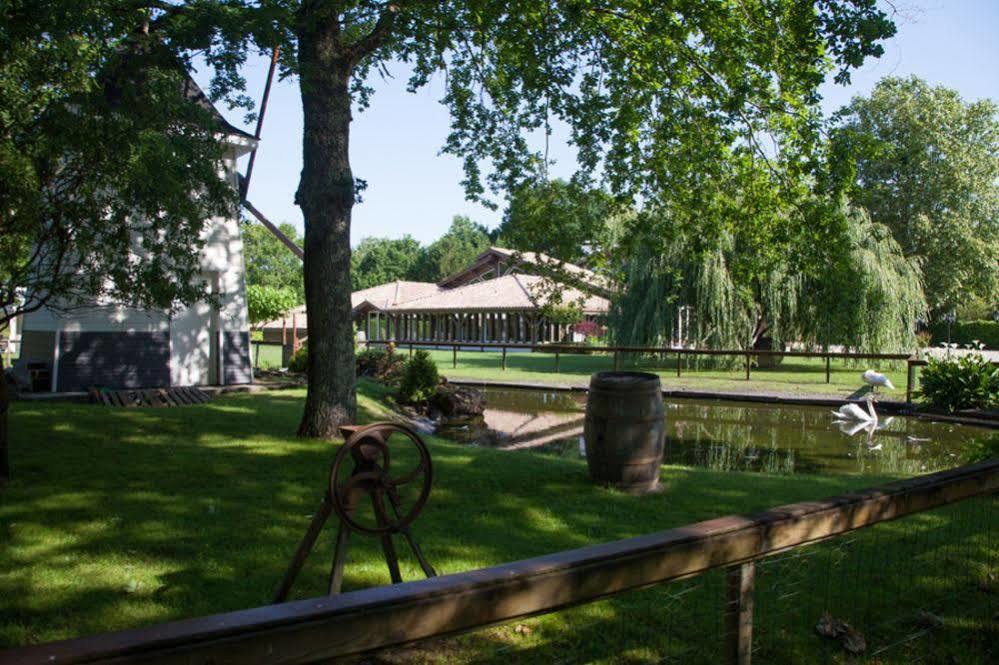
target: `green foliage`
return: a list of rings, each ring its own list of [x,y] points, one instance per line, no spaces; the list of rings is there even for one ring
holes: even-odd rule
[[[450,229],[436,241],[429,246],[421,259],[415,267],[413,273],[421,281],[438,282],[467,267],[472,260],[492,245],[492,240],[486,228],[465,216],[454,216]]]
[[[721,230],[706,248],[704,239],[673,235],[670,240],[647,241],[644,235],[632,240],[621,281],[625,289],[614,299],[610,322],[615,344],[643,346],[665,344],[680,334],[679,307],[690,307],[689,316],[683,318],[684,334],[699,346],[713,348],[747,348],[764,336],[780,342],[798,340],[820,344],[842,344],[862,350],[879,351],[911,350],[915,344],[913,330],[926,309],[917,268],[904,258],[890,234],[859,212],[809,196],[798,209],[801,219],[787,218],[793,211],[783,211],[778,225],[761,218],[736,226],[727,221],[724,200],[712,207],[718,218],[705,214],[705,224]],[[811,230],[795,237],[795,229],[823,229],[823,241],[818,248]],[[663,239],[670,227],[668,219],[642,223],[665,228]],[[804,265],[801,256],[811,257]]]
[[[584,314],[580,306],[574,303],[564,304],[548,303],[540,308],[541,314],[548,323],[568,326],[578,323],[583,320]]]
[[[399,397],[402,402],[409,403],[421,403],[427,401],[432,395],[440,382],[440,378],[437,367],[427,351],[422,349],[414,352],[413,356],[406,362],[404,371],[399,389]]]
[[[949,341],[962,346],[968,344],[984,343],[985,349],[999,350],[999,323],[985,320],[976,321],[957,321],[951,327],[949,340],[947,324],[939,321],[931,325],[932,341],[935,344],[945,343]]]
[[[306,373],[308,370],[308,346],[307,342],[302,344],[300,348],[293,354],[288,364],[288,370],[297,373]]]
[[[405,361],[402,355],[395,353],[394,346],[368,348],[356,355],[356,376],[367,376],[388,383],[396,381],[402,376]]]
[[[249,319],[252,328],[279,318],[298,305],[298,299],[291,289],[251,284],[246,287],[246,291]]]
[[[999,405],[999,366],[994,365],[978,353],[974,352],[959,357],[949,356],[941,358],[928,358],[928,363],[921,373],[921,395],[931,406],[951,412],[972,408],[988,408]]]
[[[999,433],[994,433],[974,439],[969,444],[964,455],[964,461],[967,465],[992,459],[999,458]]]
[[[353,290],[359,290],[398,280],[438,282],[466,267],[475,258],[493,244],[493,236],[481,225],[464,216],[455,216],[449,230],[429,246],[423,247],[408,234],[399,239],[365,237],[351,253],[351,277]]]
[[[858,97],[838,113],[839,127],[833,134],[833,151],[839,158],[838,170],[853,203],[867,210],[874,221],[889,227],[907,257],[915,257],[921,262],[927,299],[935,312],[945,311],[977,297],[992,300],[999,291],[999,107],[989,99],[966,104],[952,88],[932,87],[921,79],[888,77],[879,82],[869,97]]]
[[[418,273],[418,266],[423,259],[426,251],[412,236],[406,235],[399,239],[379,238],[370,237],[362,239],[358,246],[351,253],[351,269],[352,289],[359,290],[398,280],[416,280]]]
[[[185,74],[170,47],[155,37],[134,34],[139,18],[134,12],[106,11],[105,3],[93,3],[85,11],[65,2],[40,3],[18,0],[0,6],[0,172],[3,189],[0,229],[0,321],[48,303],[70,305],[97,297],[165,310],[206,297],[207,285],[199,278],[206,220],[234,213],[236,194],[219,169],[224,149],[218,138],[221,126],[213,111],[184,94]]]
[[[304,304],[304,286],[302,261],[294,254],[272,233],[262,225],[251,222],[242,225],[242,234],[244,245],[244,259],[246,270],[246,282],[248,286],[269,287],[275,289],[290,290],[295,296],[295,305]],[[279,224],[279,230],[301,247],[304,241],[293,225],[287,223]]]
[[[619,211],[619,206],[610,195],[601,189],[585,187],[576,182],[538,180],[523,186],[513,194],[498,231],[500,239],[511,247],[519,250],[542,252],[568,262],[579,262],[586,257],[588,248],[606,246],[610,235],[609,222]]]

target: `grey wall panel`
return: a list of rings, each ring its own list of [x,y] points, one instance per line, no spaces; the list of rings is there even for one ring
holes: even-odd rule
[[[224,331],[223,338],[224,384],[243,384],[252,382],[252,371],[250,345],[250,331]]]
[[[19,355],[19,362],[43,362],[51,364],[53,357],[55,333],[51,331],[31,331],[22,331],[22,334]]]
[[[165,387],[170,385],[170,367],[169,332],[62,332],[58,380],[58,391],[81,391],[97,385],[112,388],[142,388]]]

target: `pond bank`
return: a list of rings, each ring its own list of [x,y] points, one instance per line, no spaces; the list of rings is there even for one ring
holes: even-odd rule
[[[862,395],[867,392],[858,391],[858,398],[852,399],[834,395],[817,395],[804,397],[780,392],[692,390],[664,388],[662,392],[665,399],[701,399],[801,406],[819,406],[835,408],[851,403],[863,406]],[[972,410],[951,414],[916,409],[914,405],[898,400],[878,399],[878,409],[889,413],[950,423],[971,425],[999,430],[999,411]],[[588,393],[588,385],[584,383],[569,384],[522,381],[499,381],[476,379],[448,378],[449,382],[458,385],[482,388],[538,390],[549,392]]]

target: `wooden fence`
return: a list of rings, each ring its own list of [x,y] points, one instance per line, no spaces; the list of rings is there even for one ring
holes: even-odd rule
[[[693,357],[744,357],[745,379],[751,381],[751,367],[754,359],[763,357],[798,358],[820,358],[825,360],[825,383],[831,383],[831,363],[832,359],[908,361],[906,401],[911,402],[914,386],[914,366],[926,365],[925,361],[917,359],[907,353],[864,353],[821,351],[791,351],[727,349],[697,349],[662,347],[612,346],[586,346],[563,344],[549,344],[441,342],[401,340],[373,340],[364,342],[365,346],[394,344],[398,348],[408,348],[411,354],[414,348],[452,349],[452,366],[457,367],[458,351],[462,349],[491,350],[502,350],[501,368],[504,372],[507,368],[507,350],[519,350],[554,354],[554,372],[559,372],[561,354],[601,353],[613,355],[613,369],[619,369],[621,356],[629,354],[660,356],[665,362],[671,354],[676,357],[676,376],[682,376],[682,359]]]
[[[755,562],[761,558],[913,514],[999,491],[999,459],[821,500],[786,505],[755,514],[723,517],[648,535],[425,580],[264,607],[0,652],[0,665],[91,663],[311,663],[468,631],[527,616],[549,612],[723,568],[727,571],[726,597],[718,599],[719,610],[725,613],[726,661],[732,663],[748,664],[752,642]]]

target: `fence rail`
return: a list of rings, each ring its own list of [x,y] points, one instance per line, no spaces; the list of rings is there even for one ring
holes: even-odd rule
[[[584,346],[565,344],[532,344],[522,343],[433,341],[421,340],[364,340],[364,344],[369,348],[373,345],[385,346],[391,344],[401,347],[408,347],[411,353],[417,347],[452,350],[452,367],[457,367],[458,351],[462,349],[493,350],[499,349],[502,353],[502,370],[507,370],[507,350],[524,350],[554,354],[554,372],[559,372],[561,354],[600,353],[613,354],[613,366],[615,370],[619,369],[621,355],[628,354],[660,355],[665,359],[671,354],[676,355],[676,376],[682,376],[682,357],[700,356],[715,357],[743,357],[745,361],[745,376],[747,381],[751,379],[751,365],[754,358],[765,357],[820,358],[825,360],[825,383],[831,383],[831,359],[907,361],[906,403],[911,403],[914,389],[915,374],[914,367],[927,364],[908,353],[865,353],[822,351],[790,351],[739,349],[696,349],[665,347],[614,346]]]
[[[549,612],[719,569],[726,569],[725,615],[727,659],[732,663],[747,663],[752,645],[754,565],[758,559],[888,521],[999,491],[999,459],[824,499],[787,505],[756,514],[723,517],[640,537],[552,554],[489,568],[402,584],[182,621],[0,652],[0,664],[85,663],[97,662],[134,663],[311,663],[473,630],[517,618]]]

